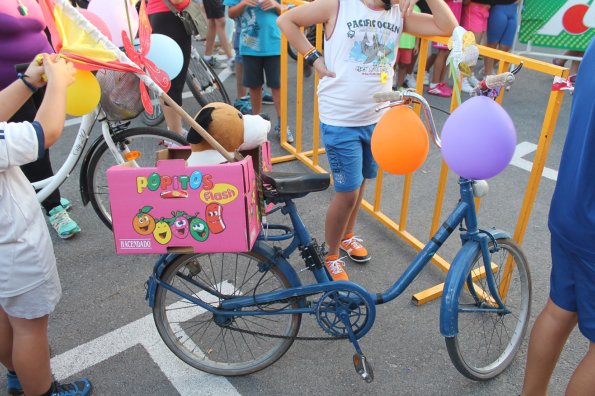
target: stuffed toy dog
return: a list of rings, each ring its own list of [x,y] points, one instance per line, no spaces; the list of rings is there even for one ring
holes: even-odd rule
[[[244,115],[234,107],[225,103],[215,102],[203,107],[197,115],[194,120],[211,135],[227,151],[232,155],[235,151],[255,149],[267,141],[267,135],[271,127],[271,122],[258,115]],[[222,163],[226,161],[225,157],[216,150],[193,129],[189,130],[187,140],[191,147],[192,153],[187,161],[187,166],[197,166]]]

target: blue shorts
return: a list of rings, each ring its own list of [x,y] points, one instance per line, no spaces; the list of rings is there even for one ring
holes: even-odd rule
[[[376,177],[378,170],[378,166],[372,155],[370,143],[373,130],[376,124],[359,127],[343,127],[327,125],[321,122],[320,127],[324,144],[332,173],[335,191],[340,192],[350,192],[359,189],[364,179],[372,179]]]
[[[552,269],[550,283],[550,297],[555,304],[561,308],[578,314],[578,323],[581,333],[592,342],[595,342],[595,261],[582,257],[558,242],[556,237],[551,237]]]
[[[490,14],[488,19],[487,38],[487,44],[500,44],[509,47],[513,46],[518,23],[517,8],[517,4],[512,4],[506,5],[493,5],[490,10]]]

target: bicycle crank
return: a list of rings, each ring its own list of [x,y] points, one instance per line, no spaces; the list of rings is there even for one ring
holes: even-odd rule
[[[356,371],[359,376],[367,383],[371,383],[374,378],[373,369],[371,364],[363,354],[364,353],[357,353],[353,355],[353,363]]]

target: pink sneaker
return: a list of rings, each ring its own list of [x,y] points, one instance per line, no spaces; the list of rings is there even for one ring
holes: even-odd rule
[[[452,90],[445,82],[441,82],[437,84],[436,85],[436,86],[432,88],[429,87],[427,92],[430,94],[443,97],[450,97],[452,94]]]

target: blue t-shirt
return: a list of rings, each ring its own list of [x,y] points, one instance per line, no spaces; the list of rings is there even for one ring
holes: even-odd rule
[[[593,75],[595,68],[595,38],[590,44],[582,60],[577,76],[570,117],[568,132],[561,159],[557,182],[551,204],[549,216],[549,227],[553,237],[557,238],[564,245],[580,254],[595,260],[595,95],[595,79]]]
[[[241,23],[240,46],[239,44],[240,55],[259,56],[271,56],[280,55],[281,39],[281,33],[279,28],[275,22],[278,16],[276,10],[272,9],[264,12],[260,7],[245,7],[240,17]],[[224,5],[231,7],[239,4],[241,0],[224,0]]]

